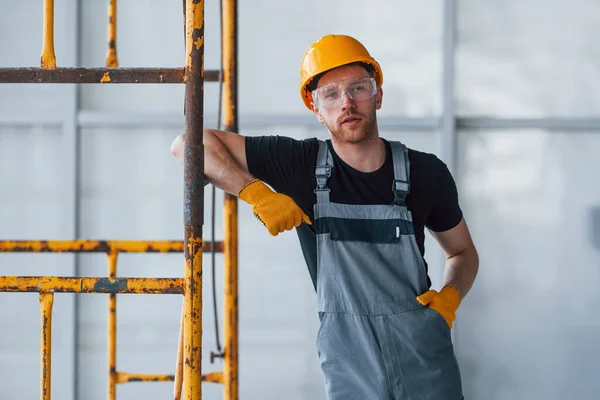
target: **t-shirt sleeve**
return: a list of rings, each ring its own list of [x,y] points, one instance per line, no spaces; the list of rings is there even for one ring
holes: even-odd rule
[[[293,196],[297,188],[311,184],[305,181],[307,168],[314,168],[318,146],[318,141],[314,139],[298,140],[282,136],[251,136],[245,138],[246,159],[249,172],[252,176],[265,182],[278,192]]]
[[[435,184],[433,190],[433,202],[431,211],[424,224],[430,229],[436,232],[442,232],[450,229],[456,226],[463,219],[463,214],[459,204],[457,188],[453,178],[445,163],[436,158],[436,173]]]

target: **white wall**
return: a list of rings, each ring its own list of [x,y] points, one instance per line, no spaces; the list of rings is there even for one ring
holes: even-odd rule
[[[598,370],[600,321],[596,311],[600,305],[600,246],[594,236],[599,194],[596,174],[600,151],[599,130],[575,133],[528,129],[504,131],[480,129],[459,131],[457,180],[463,208],[482,258],[478,281],[459,311],[454,338],[464,378],[466,399],[593,399],[600,386],[593,373]],[[240,129],[245,135],[278,134],[300,138],[327,135],[321,128],[306,127],[311,120],[298,95],[299,63],[306,46],[325,33],[348,33],[359,37],[381,63],[384,71],[384,106],[380,114],[388,118],[436,118],[442,111],[442,1],[357,1],[239,1]],[[456,56],[456,105],[460,116],[532,117],[583,116],[599,118],[600,104],[597,92],[600,62],[593,41],[598,35],[598,3],[591,1],[512,1],[483,5],[475,1],[458,1],[458,46]],[[81,85],[79,107],[89,116],[137,116],[170,121],[136,127],[81,127],[80,213],[77,217],[82,238],[95,239],[182,239],[183,172],[167,150],[172,139],[183,127],[183,85]],[[293,232],[272,239],[241,202],[240,213],[240,387],[242,399],[323,399],[323,383],[313,345],[317,324],[314,293]],[[10,85],[0,84],[0,239],[70,239],[72,211],[63,207],[72,184],[67,141],[71,115],[72,85]],[[54,309],[53,398],[95,400],[106,399],[106,296],[78,295],[79,313],[74,312],[74,295],[57,294]],[[117,369],[136,372],[173,373],[181,303],[181,296],[124,296],[119,296]],[[121,66],[180,66],[184,63],[181,2],[119,1],[118,53]],[[0,294],[0,398],[37,398],[39,388],[39,306],[36,294]],[[81,66],[103,66],[106,49],[105,0],[80,0],[80,37],[70,37],[73,0],[56,0],[56,51],[58,65],[71,66],[77,52]],[[0,66],[39,66],[42,4],[34,0],[0,1]],[[0,275],[73,274],[71,255],[0,255]],[[118,273],[123,276],[183,276],[181,255],[121,255]],[[205,257],[204,372],[221,370],[221,364],[209,365],[209,353],[215,350],[212,315],[210,257]],[[218,68],[220,52],[218,2],[206,1],[206,69]],[[439,132],[387,129],[382,134],[424,151],[438,153]],[[120,384],[118,398],[170,398],[171,383]],[[425,245],[434,286],[440,287],[443,270],[440,253],[429,236]],[[82,276],[106,275],[106,260],[101,254],[80,256]],[[215,127],[218,86],[206,83],[205,126]],[[205,237],[210,238],[211,186],[206,188]],[[222,398],[220,385],[204,384],[204,399]],[[222,193],[217,193],[217,238],[221,238]],[[222,256],[217,256],[217,283],[222,282]],[[307,123],[281,126],[281,120],[290,117]],[[244,124],[251,120],[264,123],[261,129]]]

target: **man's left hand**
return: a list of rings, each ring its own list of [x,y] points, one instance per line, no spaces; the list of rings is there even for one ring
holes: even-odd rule
[[[429,290],[423,294],[417,297],[417,301],[422,305],[427,306],[441,314],[450,328],[452,328],[452,324],[455,319],[455,313],[459,306],[461,301],[460,292],[454,287],[450,285],[446,285],[438,292],[434,290]]]

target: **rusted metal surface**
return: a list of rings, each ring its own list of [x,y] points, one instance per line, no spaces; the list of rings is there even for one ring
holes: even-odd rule
[[[238,67],[237,63],[238,59],[237,17],[238,9],[237,0],[222,0],[223,4],[223,41],[223,67],[224,107],[223,111],[224,129],[227,131],[238,133]]]
[[[41,348],[40,391],[40,399],[45,400],[50,400],[51,396],[51,361],[52,317],[52,311],[54,299],[53,293],[45,292],[39,295],[41,315]]]
[[[222,384],[223,382],[223,373],[221,372],[212,372],[206,374],[202,376],[202,381],[207,382],[218,383]]]
[[[204,188],[203,184],[204,166],[203,130],[204,84],[203,80],[204,36],[204,0],[186,0],[186,81],[185,96],[186,140],[184,156],[184,223],[185,292],[185,308],[186,322],[184,326],[184,399],[189,400],[200,400],[202,396],[201,362],[202,358],[202,231],[204,208]]]
[[[116,383],[119,384],[134,382],[169,382],[174,380],[174,375],[164,374],[145,374],[135,373],[121,372],[117,372],[115,376],[116,378]]]
[[[239,396],[238,385],[238,352],[239,344],[238,337],[239,333],[238,320],[238,241],[237,198],[232,196],[225,199],[224,213],[225,225],[225,241],[226,245],[224,255],[225,262],[224,273],[224,305],[225,309],[224,316],[224,340],[225,346],[224,369],[224,399],[231,400],[237,400]]]
[[[179,84],[185,82],[185,68],[179,68],[63,68],[56,68],[52,69],[21,67],[17,68],[0,68],[0,83],[75,83],[79,84],[88,83],[110,83],[114,84],[149,83]],[[206,71],[204,81],[219,81],[218,71]]]
[[[224,400],[235,400],[239,399],[238,377],[239,361],[238,356],[239,342],[238,338],[239,332],[238,287],[238,204],[235,196],[226,193],[224,208],[224,247],[224,304],[225,308],[224,317],[224,332],[225,348],[223,377],[224,391]],[[238,132],[238,68],[237,64],[238,54],[237,25],[238,0],[223,0],[223,6],[223,41],[223,87],[224,127],[226,131]]]
[[[93,278],[0,276],[0,291],[19,292],[39,292],[42,315],[42,360],[41,399],[50,399],[51,343],[51,331],[53,292],[109,294],[108,359],[110,379],[109,388],[109,400],[116,397],[116,384],[143,381],[175,381],[175,399],[180,397],[182,384],[177,380],[183,377],[185,399],[202,399],[202,381],[225,384],[225,399],[237,399],[238,347],[238,274],[237,199],[227,194],[225,202],[225,242],[203,242],[202,237],[204,203],[202,179],[204,170],[204,149],[202,144],[204,81],[219,81],[219,71],[204,71],[204,0],[184,0],[185,10],[186,68],[118,68],[116,33],[117,13],[117,0],[108,0],[108,46],[106,60],[107,68],[56,68],[56,58],[54,52],[54,0],[44,0],[44,23],[41,68],[0,68],[0,83],[186,83],[185,111],[186,121],[184,228],[184,241],[0,241],[0,252],[102,252],[108,255],[108,277]],[[116,293],[155,294],[185,294],[176,375],[127,373],[116,371]],[[202,252],[225,252],[226,354],[225,372],[213,372],[202,376]],[[119,252],[136,253],[163,253],[184,251],[185,278],[116,278],[116,263]],[[223,0],[224,42],[226,91],[224,129],[237,132],[237,0]]]
[[[108,0],[108,22],[107,26],[108,40],[108,46],[106,60],[106,67],[118,67],[118,61],[116,49],[117,31],[117,0]]]
[[[202,266],[201,240],[197,240],[198,233],[186,225],[185,230],[186,240],[189,246],[185,252],[185,307],[186,321],[184,325],[184,373],[183,377],[184,387],[184,398],[187,400],[201,400],[201,385],[202,335]]]
[[[184,336],[185,312],[185,302],[182,306],[180,325],[180,333],[178,343],[174,383],[174,389],[173,396],[174,400],[181,400],[183,377],[183,358]]]
[[[76,277],[34,276],[0,276],[0,292],[43,292],[80,293],[103,293],[154,294],[183,294],[184,279],[179,278],[111,278],[86,277],[82,278]]]
[[[41,67],[46,70],[54,70],[56,67],[56,61],[54,47],[54,0],[44,0],[43,19],[43,38],[42,42],[43,44],[41,58]]]
[[[117,333],[116,324],[117,313],[116,304],[116,294],[112,293],[109,296],[108,328],[107,353],[108,361],[108,400],[116,400],[116,382],[117,378],[116,359],[116,337]],[[117,269],[118,251],[111,251],[108,255],[107,259],[108,265],[108,278],[114,280],[117,275]]]
[[[86,240],[63,240],[49,241],[45,240],[29,241],[6,241],[0,241],[0,252],[65,252],[88,253],[108,253],[112,252],[135,253],[158,253],[179,252],[183,251],[183,241],[108,241]],[[203,243],[203,251],[207,252],[212,251],[213,245],[216,252],[223,252],[223,241],[216,242],[207,242]]]

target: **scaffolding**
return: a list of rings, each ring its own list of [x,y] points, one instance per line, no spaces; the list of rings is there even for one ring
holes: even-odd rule
[[[108,47],[105,68],[58,68],[54,48],[54,0],[44,0],[43,29],[43,42],[40,68],[0,68],[0,83],[70,83],[131,84],[144,83],[185,84],[185,97],[184,224],[183,241],[117,241],[75,240],[0,241],[0,252],[106,253],[108,261],[107,277],[15,276],[0,276],[0,292],[39,292],[41,319],[40,400],[51,399],[52,310],[55,293],[99,293],[108,295],[108,400],[116,400],[116,385],[131,382],[174,381],[174,399],[180,399],[182,392],[185,399],[198,400],[202,398],[202,381],[223,384],[224,399],[235,400],[238,396],[238,221],[237,197],[225,194],[223,216],[224,238],[222,242],[203,241],[204,189],[203,104],[204,106],[204,81],[218,82],[222,85],[223,129],[238,133],[237,95],[237,0],[222,0],[221,8],[222,62],[221,70],[204,71],[204,0],[183,0],[186,59],[184,68],[119,68],[117,53],[117,0],[108,0]],[[117,294],[180,294],[184,296],[175,374],[148,374],[119,371],[116,366],[117,308]],[[224,352],[210,355],[223,358],[223,371],[202,374],[202,252],[220,252],[224,254]],[[117,276],[117,260],[120,253],[167,253],[183,252],[185,262],[183,278],[141,278],[121,277]]]

